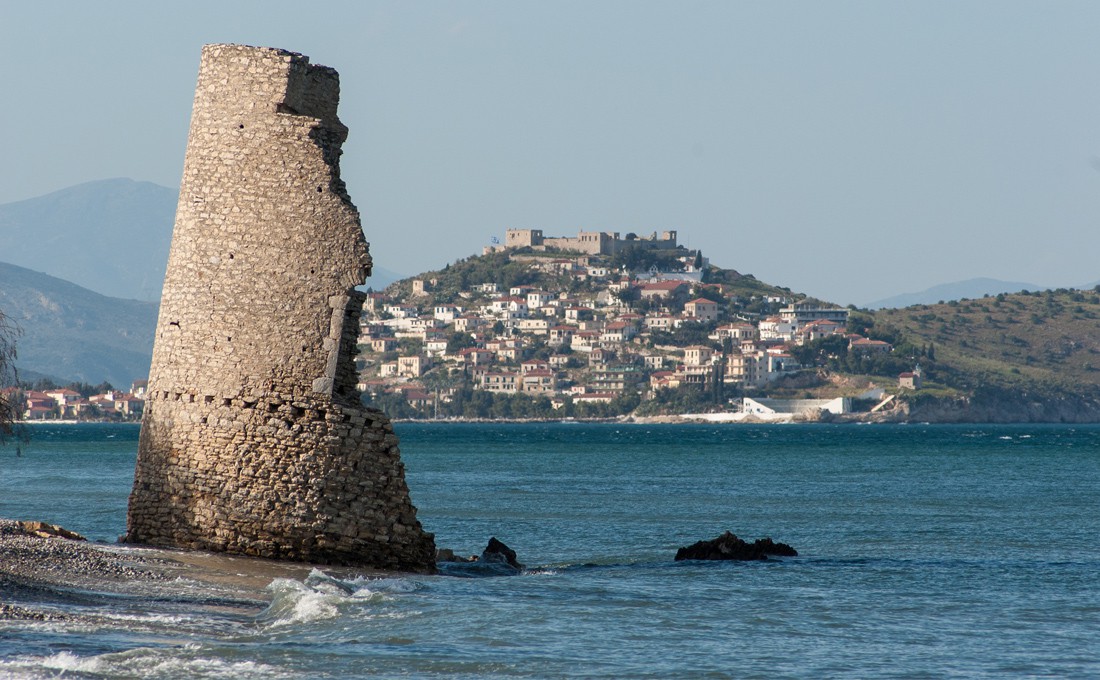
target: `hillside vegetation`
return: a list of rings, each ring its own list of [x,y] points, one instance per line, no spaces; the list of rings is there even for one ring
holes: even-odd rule
[[[406,299],[412,295],[412,279],[435,281],[429,294],[432,302],[438,304],[460,304],[471,300],[471,289],[482,284],[496,284],[502,291],[518,286],[534,286],[549,290],[562,290],[577,293],[601,289],[605,285],[591,281],[582,281],[563,273],[553,273],[541,270],[539,263],[577,254],[571,253],[513,250],[472,256],[452,262],[440,270],[426,272],[414,277],[396,282],[386,289],[387,294],[397,299]],[[790,289],[774,286],[758,280],[751,275],[743,275],[733,270],[712,266],[707,268],[702,283],[720,285],[727,296],[744,300],[769,296],[792,297]],[[651,259],[637,264],[648,266],[655,265],[665,271],[675,268],[676,258],[685,251],[675,250],[650,254]],[[615,269],[624,264],[612,258],[607,258],[607,267]]]
[[[880,333],[899,333],[914,341],[935,346],[937,364],[960,379],[971,379],[974,385],[989,381],[1006,387],[1035,382],[1070,389],[1086,386],[1100,386],[1100,293],[1065,290],[1016,294],[874,312],[874,327]]]
[[[992,414],[997,407],[1007,412],[1026,406],[1030,412],[1055,411],[1053,416],[1028,419],[1079,420],[1073,413],[1091,413],[1100,394],[1100,290],[1084,291],[1063,289],[995,296],[852,315],[853,322],[869,325],[868,335],[902,338],[910,345],[932,348],[924,363],[929,379],[971,400],[971,407]]]

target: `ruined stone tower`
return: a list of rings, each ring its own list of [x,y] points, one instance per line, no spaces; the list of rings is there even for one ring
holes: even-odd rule
[[[369,276],[371,263],[357,213],[340,178],[338,160],[348,131],[336,116],[340,82],[334,69],[310,64],[307,57],[281,50],[233,45],[207,45],[203,49],[175,225],[161,304],[125,541],[276,558],[426,571],[434,567],[434,540],[420,526],[406,486],[396,438],[386,415],[360,405],[354,360],[363,295],[353,290]]]

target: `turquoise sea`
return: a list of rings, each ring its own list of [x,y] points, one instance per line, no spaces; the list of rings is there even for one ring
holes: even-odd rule
[[[329,570],[273,580],[257,599],[230,597],[209,584],[180,581],[178,597],[102,594],[93,589],[48,594],[0,590],[0,601],[70,614],[64,622],[0,621],[0,677],[133,678],[224,677],[287,678],[408,677],[822,678],[881,677],[910,678],[1100,678],[1100,427],[1040,426],[485,424],[397,424],[408,481],[421,520],[440,546],[471,555],[494,535],[515,549],[528,569],[516,577],[471,577],[469,573],[373,578]],[[38,426],[29,445],[0,447],[0,516],[54,522],[100,541],[112,542],[123,532],[138,433],[135,425]],[[673,562],[677,548],[728,530],[748,540],[768,536],[796,547],[800,557],[756,563]]]

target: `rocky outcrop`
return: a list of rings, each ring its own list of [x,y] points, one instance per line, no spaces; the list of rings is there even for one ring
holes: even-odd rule
[[[19,530],[26,535],[42,538],[57,538],[80,541],[86,541],[85,537],[75,532],[70,531],[59,526],[39,521],[19,521],[17,524]]]
[[[462,557],[457,555],[450,549],[439,549],[437,553],[437,562],[442,568],[442,573],[459,576],[487,576],[514,575],[519,573],[525,569],[525,565],[518,561],[516,552],[495,537],[491,537],[486,547],[479,556]]]
[[[675,561],[692,560],[728,560],[747,561],[766,560],[770,556],[797,556],[797,551],[789,545],[775,542],[770,538],[758,539],[750,544],[728,531],[714,539],[698,541],[690,546],[680,548],[675,555]]]
[[[504,564],[518,571],[524,569],[525,565],[518,562],[516,552],[495,537],[491,537],[486,547],[479,558],[479,561],[486,563]]]

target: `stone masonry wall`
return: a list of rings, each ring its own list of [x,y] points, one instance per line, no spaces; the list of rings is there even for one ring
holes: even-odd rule
[[[386,416],[360,404],[354,364],[359,314],[365,297],[354,290],[370,273],[371,261],[357,214],[340,179],[338,161],[347,130],[337,117],[339,79],[334,69],[310,64],[307,57],[281,50],[233,45],[208,45],[203,48],[177,213],[161,305],[125,541],[158,545],[221,551],[274,558],[430,571],[434,565],[434,542],[420,526],[406,486],[396,437]]]

